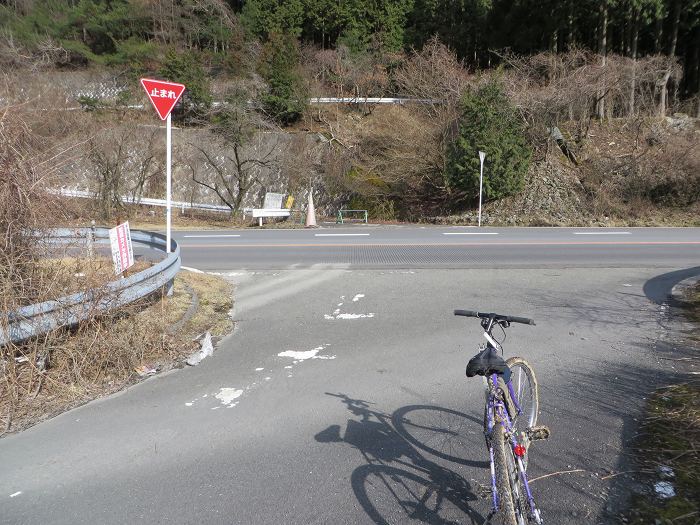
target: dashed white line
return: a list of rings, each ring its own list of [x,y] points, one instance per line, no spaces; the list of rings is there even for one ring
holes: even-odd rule
[[[185,235],[182,237],[187,238],[224,238],[239,237],[242,235],[238,234],[219,234],[215,235]]]
[[[605,231],[597,232],[593,231],[589,231],[587,232],[573,232],[575,236],[576,235],[622,235],[629,234],[632,232],[624,231]]]
[[[497,235],[500,233],[496,232],[443,232],[443,235]]]
[[[313,234],[317,237],[331,237],[352,236],[368,236],[371,234],[367,233],[340,233],[332,234],[330,233],[326,234],[320,233],[316,233],[318,234]]]
[[[13,498],[17,496],[22,494],[22,491],[19,491],[14,493],[9,496],[11,498]]]

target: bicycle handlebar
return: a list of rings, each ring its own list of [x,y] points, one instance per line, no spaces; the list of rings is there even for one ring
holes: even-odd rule
[[[458,310],[454,310],[454,315],[458,316],[475,317],[483,319],[492,319],[499,321],[506,321],[510,323],[518,323],[531,325],[535,325],[534,319],[512,316],[494,313],[486,313],[474,311],[457,309]]]

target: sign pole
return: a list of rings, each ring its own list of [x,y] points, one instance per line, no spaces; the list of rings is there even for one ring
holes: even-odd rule
[[[166,253],[171,253],[171,172],[171,150],[172,146],[171,133],[171,116],[168,112],[166,128],[166,193],[167,191],[166,200]]]
[[[171,112],[182,95],[186,87],[182,84],[146,78],[141,78],[140,82],[161,120],[166,120],[166,238],[166,253],[171,253],[171,206],[172,182],[171,169],[172,159],[171,120]]]
[[[480,180],[479,201],[478,224],[479,228],[481,226],[482,206],[482,202],[483,180],[483,171],[485,155],[485,152],[479,151],[480,165]]]

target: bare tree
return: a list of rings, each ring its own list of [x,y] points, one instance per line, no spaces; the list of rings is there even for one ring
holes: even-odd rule
[[[279,136],[267,134],[266,140],[262,140],[264,130],[276,130],[271,122],[264,119],[248,102],[248,93],[235,89],[227,95],[225,104],[212,115],[213,124],[210,129],[214,139],[206,145],[190,143],[197,156],[188,165],[193,182],[213,192],[234,213],[238,212],[253,189],[266,186],[262,175],[280,171],[280,151],[283,145]]]
[[[145,133],[136,125],[126,125],[113,130],[106,130],[93,137],[88,144],[87,158],[95,172],[97,180],[97,198],[99,210],[104,218],[110,219],[114,211],[123,211],[122,196],[128,196],[133,202],[139,202],[148,188],[150,182],[154,180],[158,174],[162,173],[162,167],[157,159],[162,157],[157,150],[161,135],[156,128]]]
[[[608,0],[599,0],[599,17],[598,40],[598,52],[601,58],[601,65],[604,70],[607,63],[607,44],[608,22]],[[606,93],[604,90],[599,93],[596,106],[596,111],[598,118],[602,120],[605,116],[605,101]]]
[[[668,52],[668,59],[669,67],[659,85],[660,90],[659,105],[659,116],[665,117],[668,104],[668,84],[673,72],[673,65],[676,61],[675,56],[680,19],[681,5],[681,0],[675,0],[672,18],[671,34]]]
[[[607,115],[622,116],[630,115],[631,95],[629,87],[634,79],[634,100],[635,114],[652,115],[657,112],[656,101],[658,85],[669,68],[666,56],[659,55],[637,59],[611,54],[606,57],[607,67],[601,66],[598,55],[575,49],[566,53],[555,54],[543,53],[528,57],[509,55],[503,56],[508,68],[501,78],[510,97],[519,109],[526,125],[531,142],[539,152],[546,153],[551,129],[567,122],[574,125],[575,133],[574,140],[578,144],[586,137],[591,118],[598,116],[598,102],[603,94],[606,100]],[[671,66],[672,76],[680,75],[680,68],[676,64]]]

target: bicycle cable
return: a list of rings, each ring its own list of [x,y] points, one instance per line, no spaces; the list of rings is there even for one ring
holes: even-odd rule
[[[507,334],[505,328],[500,322],[496,324],[501,328],[503,334],[503,338],[501,341],[497,341],[501,349],[502,354],[504,352],[503,345],[503,344],[507,338]],[[495,335],[494,338],[495,340]]]

